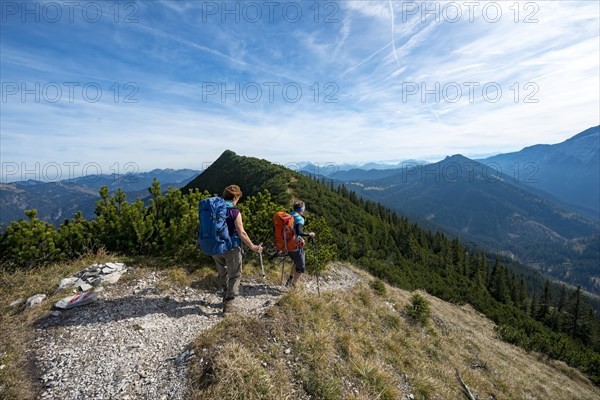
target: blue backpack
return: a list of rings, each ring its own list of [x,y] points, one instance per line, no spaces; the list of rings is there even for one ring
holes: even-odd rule
[[[227,216],[230,209],[222,197],[211,197],[203,200],[199,202],[199,220],[198,243],[203,253],[210,256],[222,254],[236,246],[241,246],[241,240],[237,235],[230,238],[226,221]]]

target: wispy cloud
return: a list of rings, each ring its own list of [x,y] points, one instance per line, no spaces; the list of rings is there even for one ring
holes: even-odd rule
[[[432,157],[456,153],[475,154],[511,151],[537,143],[555,143],[599,122],[600,52],[599,36],[600,4],[596,2],[539,2],[519,3],[518,22],[511,3],[500,3],[503,18],[491,23],[478,7],[471,21],[465,11],[458,21],[448,22],[442,14],[423,14],[421,7],[443,9],[448,3],[381,1],[340,1],[328,9],[301,2],[303,17],[294,22],[279,6],[271,16],[267,5],[260,3],[262,15],[256,22],[240,2],[238,14],[207,14],[202,3],[191,1],[136,2],[135,23],[116,22],[109,3],[104,4],[102,21],[21,22],[20,15],[3,23],[0,41],[3,94],[0,132],[2,161],[32,163],[94,160],[101,163],[134,162],[143,169],[158,167],[195,167],[215,159],[225,148],[283,163],[301,160],[340,162]],[[71,103],[65,91],[60,101],[52,104],[42,92],[39,102],[29,93],[23,103],[21,93],[6,96],[7,82],[27,85],[55,83],[96,83],[104,89],[101,102],[87,102],[79,91]],[[126,83],[135,82],[137,103],[124,103]],[[274,143],[290,145],[290,152],[273,151]],[[533,9],[536,23],[523,22]],[[207,95],[207,87],[218,92]]]

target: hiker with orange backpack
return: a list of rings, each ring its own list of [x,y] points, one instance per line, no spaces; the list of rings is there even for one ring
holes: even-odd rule
[[[286,283],[286,287],[294,287],[303,273],[305,272],[305,259],[304,242],[303,237],[315,238],[315,232],[304,233],[303,228],[305,221],[304,215],[305,211],[305,203],[301,201],[294,202],[294,211],[289,214],[293,219],[293,230],[296,237],[297,247],[296,249],[288,250],[288,254],[293,261],[293,264],[290,271],[290,274]]]
[[[224,313],[235,311],[234,300],[238,295],[242,269],[242,242],[253,251],[260,254],[263,249],[261,245],[254,245],[244,229],[241,212],[235,207],[242,196],[241,189],[236,185],[230,185],[224,189],[223,196],[202,200],[199,205],[199,231],[198,242],[203,252],[214,259],[219,275],[219,282],[223,290]]]

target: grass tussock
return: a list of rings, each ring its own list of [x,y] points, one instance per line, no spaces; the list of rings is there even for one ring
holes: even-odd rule
[[[139,279],[150,271],[160,271],[163,278],[158,284],[158,289],[165,290],[175,287],[193,287],[197,289],[212,290],[217,287],[217,275],[215,269],[208,259],[201,263],[180,263],[173,259],[152,257],[120,257],[100,249],[99,251],[82,256],[77,260],[65,263],[58,263],[34,269],[8,272],[0,264],[0,400],[33,399],[39,395],[41,389],[35,377],[39,374],[32,359],[31,346],[35,339],[35,322],[48,315],[57,301],[71,293],[67,290],[57,291],[60,280],[70,276],[94,263],[117,262],[125,262],[129,272],[121,277],[120,284],[125,284],[129,281]],[[36,294],[43,294],[47,296],[43,303],[31,309],[25,309],[24,303],[10,308],[9,304],[18,299],[26,299]],[[260,265],[253,260],[244,264],[244,275],[253,279],[261,277]],[[277,268],[266,269],[268,282],[275,284],[279,277]]]
[[[191,363],[190,399],[402,399],[412,393],[417,399],[462,399],[465,395],[456,377],[458,371],[473,393],[481,398],[508,399],[600,399],[600,389],[592,385],[583,374],[563,363],[549,360],[498,340],[492,323],[469,306],[457,306],[418,292],[430,305],[432,316],[426,325],[415,324],[404,312],[414,294],[391,287],[364,275],[364,283],[347,292],[323,293],[321,297],[301,291],[288,292],[262,317],[229,316],[195,340],[194,349],[197,356]],[[214,289],[217,277],[214,268],[167,264],[163,261],[120,259],[104,252],[65,264],[57,264],[33,271],[0,272],[0,399],[34,399],[39,393],[32,363],[28,353],[34,340],[34,324],[39,318],[48,314],[53,304],[66,294],[56,292],[59,280],[95,263],[120,260],[133,268],[122,278],[124,282],[141,276],[151,270],[164,270],[165,285]],[[30,310],[7,306],[15,299],[28,297],[42,292],[49,297],[40,305]],[[244,279],[261,279],[260,263],[248,262],[244,264]],[[265,268],[267,284],[278,284],[281,270],[269,265]]]
[[[384,356],[389,353],[389,343],[383,340],[378,344],[377,339],[389,336],[403,324],[402,319],[369,286],[363,286],[348,294],[328,293],[319,298],[305,293],[295,292],[287,294],[262,319],[248,319],[238,316],[230,318],[197,339],[195,346],[203,361],[193,367],[194,371],[193,399],[212,398],[278,399],[282,398],[359,399],[371,398],[388,399],[399,399],[407,390],[407,383],[403,375],[397,371],[396,365],[402,365],[405,352],[397,353],[392,363]],[[246,360],[236,359],[236,363],[246,365],[253,371],[251,376],[241,377],[237,374],[218,374],[228,364],[223,357],[224,352],[233,342],[237,351],[235,356],[243,354]],[[254,379],[260,376],[265,381],[258,392]],[[243,390],[240,381],[253,384]]]
[[[0,399],[32,399],[36,397],[40,389],[33,377],[35,373],[34,366],[28,355],[35,338],[34,324],[38,320],[49,313],[55,302],[69,293],[62,291],[57,293],[58,285],[61,279],[69,276],[94,263],[123,261],[101,250],[99,252],[82,256],[78,260],[67,263],[60,263],[29,270],[19,270],[9,273],[0,267]],[[47,296],[43,303],[30,309],[25,309],[24,303],[10,308],[9,304],[18,299],[26,299],[36,294],[43,294]]]
[[[386,286],[384,290],[368,281],[348,292],[325,293],[320,297],[299,290],[286,293],[262,318],[237,316],[229,317],[196,339],[194,346],[198,359],[192,363],[192,378],[191,399],[282,399],[402,399],[411,394],[420,399],[463,399],[465,395],[457,376],[457,371],[473,393],[481,398],[508,399],[546,399],[597,399],[600,393],[581,373],[561,363],[547,361],[497,339],[491,322],[483,318],[469,306],[461,307],[447,303],[423,293],[418,294],[430,303],[434,321],[424,326],[417,324],[401,311],[410,303],[411,293]]]

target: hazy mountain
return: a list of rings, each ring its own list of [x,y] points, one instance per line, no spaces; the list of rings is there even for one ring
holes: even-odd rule
[[[37,209],[39,218],[54,224],[60,223],[66,218],[72,218],[77,211],[81,211],[88,218],[94,217],[95,202],[99,197],[98,192],[88,187],[74,184],[60,182],[52,183],[46,183],[40,182],[36,184],[27,183],[23,185],[17,182],[8,184],[0,184],[0,225],[3,230],[12,220],[26,219],[24,211],[28,209]]]
[[[301,162],[289,164],[284,166],[293,170],[300,171],[309,171],[320,173],[317,171],[328,171],[333,170],[341,172],[343,171],[360,170],[391,170],[401,168],[407,164],[424,163],[424,161],[414,160],[397,160],[386,162],[352,163],[341,163],[329,162],[321,163]]]
[[[65,218],[72,218],[77,211],[81,211],[86,219],[94,219],[95,201],[100,198],[98,192],[101,186],[108,186],[111,193],[120,188],[126,192],[128,201],[133,201],[138,197],[145,198],[148,194],[147,188],[151,186],[154,176],[158,179],[163,189],[167,190],[169,186],[180,188],[200,172],[188,169],[175,170],[171,169],[156,169],[148,172],[124,175],[116,177],[112,175],[92,175],[56,182],[43,182],[30,180],[20,182],[0,183],[0,226],[4,227],[14,220],[25,218],[24,210],[36,208],[38,212],[37,217],[54,224],[61,224]]]
[[[416,163],[411,162],[409,163],[404,163],[401,167],[389,169],[362,169],[358,168],[344,171],[340,171],[335,174],[331,178],[338,180],[345,181],[357,180],[374,179],[379,179],[399,174],[405,167],[416,165]]]
[[[600,221],[600,125],[586,130],[561,143],[551,145],[541,144],[527,147],[518,152],[503,154],[487,158],[481,162],[498,166],[506,174],[517,180],[533,187],[547,191],[562,201],[578,206],[580,211]]]
[[[390,176],[398,173],[404,168],[416,165],[427,164],[427,162],[414,160],[407,160],[392,164],[376,163],[376,162],[364,164],[345,164],[327,163],[321,164],[305,163],[301,163],[284,166],[290,168],[307,176],[313,175],[322,177],[326,180],[337,180],[344,181],[360,179],[375,179]]]
[[[333,165],[337,171],[346,171],[354,169],[362,169],[366,170],[375,169],[381,170],[398,168],[402,165],[402,161],[394,161],[389,163],[379,162],[372,162],[360,164],[361,163],[338,163],[330,162],[322,163],[300,162],[295,164],[300,167],[300,170],[305,171],[309,171],[317,169],[321,169],[329,167]],[[291,165],[283,165],[289,168]]]
[[[397,174],[378,179],[359,180],[346,182],[346,186],[364,197],[378,202],[403,214],[421,221],[427,226],[439,228],[448,233],[479,244],[493,251],[498,252],[535,267],[552,276],[570,283],[580,283],[590,290],[600,291],[597,281],[600,276],[597,266],[600,240],[598,223],[564,208],[557,202],[550,200],[552,196],[518,182],[491,166],[476,162],[460,155],[455,155],[437,163],[403,169]]]

